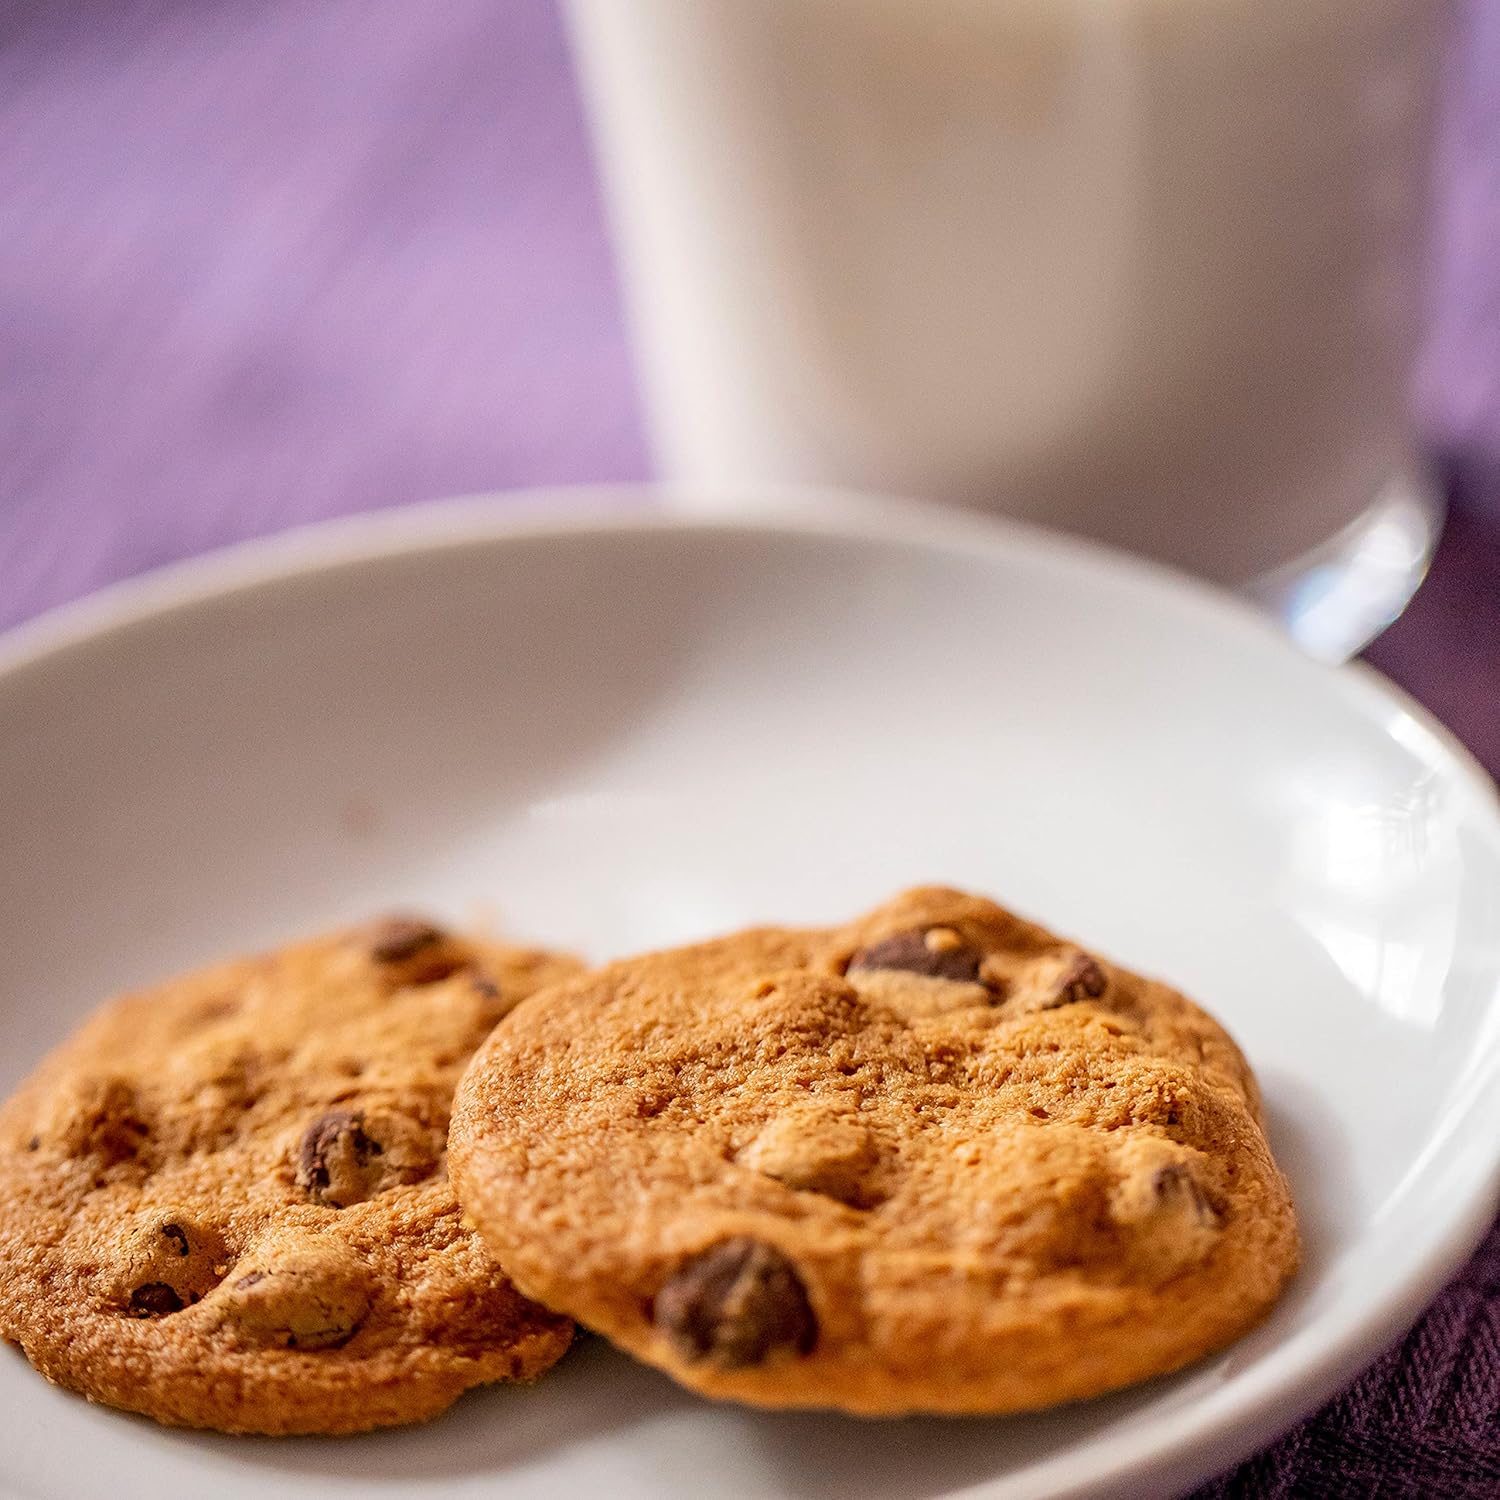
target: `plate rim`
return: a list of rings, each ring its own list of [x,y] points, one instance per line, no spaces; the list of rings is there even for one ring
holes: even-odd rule
[[[1125,582],[1136,594],[1159,594],[1325,673],[1364,703],[1389,699],[1467,776],[1468,787],[1500,813],[1500,784],[1454,733],[1400,686],[1363,660],[1327,663],[1304,653],[1275,621],[1240,595],[1156,560],[1018,518],[938,507],[932,503],[819,485],[695,486],[643,480],[547,485],[476,491],[300,522],[145,568],[44,609],[0,631],[0,676],[107,633],[232,593],[414,552],[456,549],[478,543],[605,533],[702,533],[818,536],[832,539],[902,542],[1082,568]],[[688,494],[716,496],[714,515],[682,503]]]
[[[1331,666],[1309,657],[1249,602],[1165,565],[1028,523],[820,487],[763,486],[715,491],[722,505],[712,516],[680,503],[689,487],[631,482],[486,491],[307,522],[151,568],[50,608],[0,633],[0,681],[123,630],[220,599],[389,558],[515,541],[620,534],[799,536],[854,542],[892,542],[1111,578],[1137,596],[1209,619],[1217,627],[1301,663],[1365,717],[1395,709],[1417,733],[1409,749],[1463,790],[1470,815],[1500,852],[1500,792],[1487,770],[1449,729],[1399,687],[1363,661]],[[1083,1496],[1124,1493],[1118,1486],[1146,1482],[1192,1485],[1260,1450],[1325,1401],[1402,1338],[1482,1240],[1500,1207],[1500,1141],[1497,1137],[1485,1165],[1471,1167],[1466,1194],[1424,1254],[1353,1323],[1320,1342],[1317,1321],[1269,1351],[1263,1365],[1193,1403],[1201,1412],[1184,1431],[1182,1411],[1159,1412],[1132,1431],[1103,1433],[957,1493],[967,1496]],[[1466,1100],[1451,1127],[1460,1131],[1481,1102]],[[1207,1471],[1194,1456],[1212,1450],[1213,1464]],[[1,1475],[0,1494],[19,1495]],[[765,509],[768,491],[780,508]]]

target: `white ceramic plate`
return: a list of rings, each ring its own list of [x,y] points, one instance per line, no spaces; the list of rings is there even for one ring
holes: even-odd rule
[[[1164,1495],[1233,1461],[1313,1406],[1400,1333],[1473,1244],[1494,1209],[1500,1140],[1500,829],[1490,785],[1465,755],[1374,674],[1308,663],[1249,611],[1158,571],[1036,533],[902,515],[797,526],[517,520],[509,503],[468,503],[348,523],[230,553],[112,591],[14,634],[0,648],[0,1085],[8,1087],[103,994],[207,959],[394,905],[415,905],[603,956],[761,921],[835,921],[916,880],[968,884],[1186,988],[1229,1023],[1256,1065],[1306,1229],[1306,1269],[1265,1328],[1190,1372],[1114,1397],[1024,1419],[875,1422],[713,1407],[593,1343],[532,1389],[477,1392],[431,1427],[342,1440],[250,1440],[171,1432],[53,1391],[12,1351],[0,1352],[0,1484],[25,1497],[500,1496],[919,1496]]]

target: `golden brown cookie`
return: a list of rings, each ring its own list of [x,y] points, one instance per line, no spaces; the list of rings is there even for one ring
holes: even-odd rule
[[[522,1006],[476,1055],[456,1096],[449,1159],[461,1202],[520,1287],[702,1393],[770,1406],[822,1406],[869,1414],[1013,1411],[1091,1395],[1182,1366],[1234,1339],[1265,1315],[1296,1266],[1299,1245],[1291,1204],[1262,1132],[1255,1083],[1237,1047],[1213,1020],[1168,987],[1130,974],[976,897],[922,888],[839,930],[761,930],[613,964]]]
[[[536,1377],[566,1351],[572,1325],[521,1297],[463,1220],[446,1172],[446,1134],[454,1085],[476,1046],[520,998],[579,969],[566,957],[458,939],[416,919],[400,918],[201,972],[108,1004],[46,1060],[0,1113],[0,1328],[47,1378],[99,1401],[175,1424],[243,1433],[348,1432],[429,1418],[477,1383]]]

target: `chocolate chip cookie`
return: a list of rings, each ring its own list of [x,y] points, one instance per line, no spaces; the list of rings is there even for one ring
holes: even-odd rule
[[[921,888],[838,930],[761,930],[613,964],[522,1006],[476,1055],[456,1095],[449,1158],[461,1202],[521,1288],[704,1394],[765,1405],[835,1407],[862,1414],[1006,1412],[1084,1397],[1180,1367],[1230,1342],[1264,1317],[1297,1265],[1298,1237],[1287,1187],[1266,1146],[1255,1082],[1237,1047],[1213,1020],[1169,987],[1132,974],[989,903],[951,890]]]
[[[562,956],[464,940],[417,919],[398,918],[211,969],[108,1004],[44,1062],[0,1113],[0,1328],[47,1378],[102,1402],[180,1425],[259,1433],[348,1432],[431,1417],[477,1383],[533,1378],[568,1348],[572,1325],[520,1296],[463,1219],[446,1171],[446,1138],[453,1088],[476,1046],[521,997],[578,969]]]

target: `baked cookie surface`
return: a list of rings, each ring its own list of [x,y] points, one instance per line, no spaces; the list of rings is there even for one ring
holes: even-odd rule
[[[477,1053],[456,1095],[449,1161],[463,1206],[520,1287],[702,1393],[770,1406],[820,1406],[867,1414],[1019,1411],[1098,1393],[1180,1367],[1231,1341],[1265,1315],[1297,1265],[1298,1236],[1287,1189],[1264,1140],[1254,1079],[1235,1045],[1213,1020],[1171,989],[1118,968],[985,901],[945,889],[913,890],[841,930],[765,929],[609,965],[523,1006]]]
[[[216,967],[107,1004],[46,1059],[0,1112],[0,1328],[47,1378],[99,1401],[175,1424],[259,1433],[341,1433],[427,1418],[479,1383],[537,1376],[567,1350],[572,1324],[521,1297],[463,1220],[446,1172],[446,1135],[454,1086],[475,1048],[515,1002],[580,967],[562,956],[461,939],[413,918],[397,918]]]

